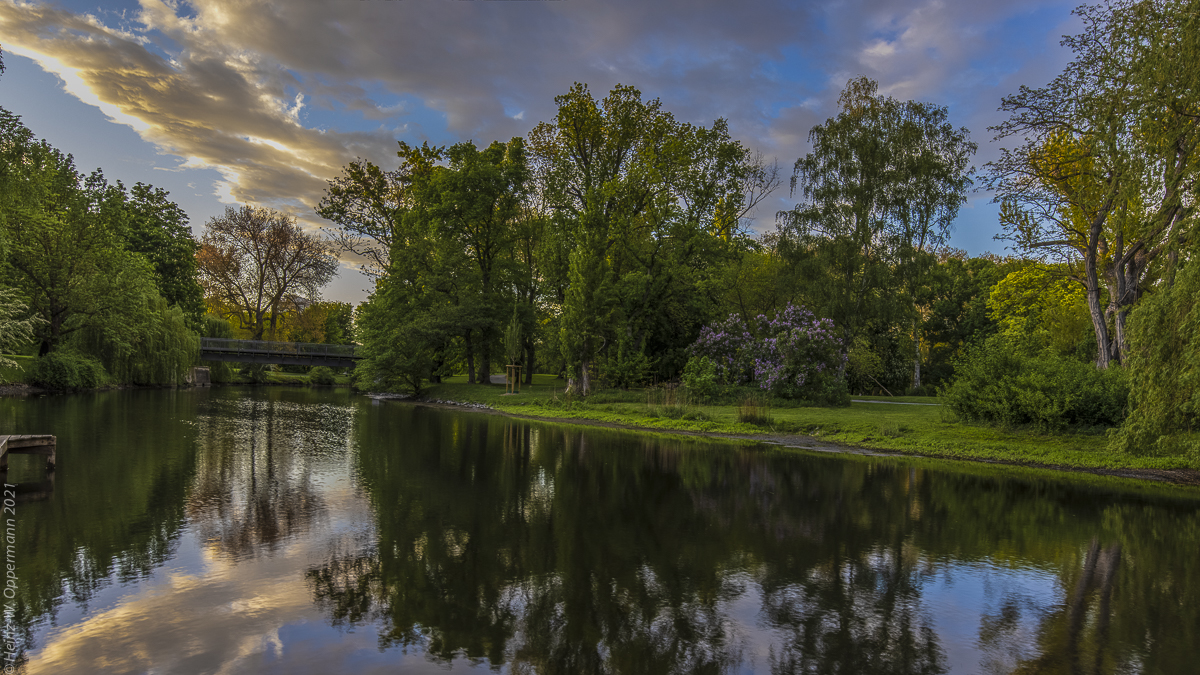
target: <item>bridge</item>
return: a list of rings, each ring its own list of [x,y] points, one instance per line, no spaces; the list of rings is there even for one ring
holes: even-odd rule
[[[201,338],[200,359],[207,361],[220,361],[288,365],[324,366],[335,368],[353,367],[361,357],[357,353],[357,347],[349,345],[301,343],[211,338]]]

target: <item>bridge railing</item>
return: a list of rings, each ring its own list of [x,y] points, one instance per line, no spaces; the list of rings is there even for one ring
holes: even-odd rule
[[[201,341],[201,352],[216,352],[230,354],[265,355],[269,354],[290,355],[309,357],[357,358],[355,345],[346,345],[247,340],[203,337]]]

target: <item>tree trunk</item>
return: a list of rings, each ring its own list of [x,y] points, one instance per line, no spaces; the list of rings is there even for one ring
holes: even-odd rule
[[[1088,259],[1087,264],[1087,275],[1086,282],[1087,302],[1097,341],[1097,355],[1096,366],[1101,369],[1107,369],[1110,364],[1110,350],[1108,329],[1105,315],[1100,302],[1100,288],[1096,278],[1094,259]]]
[[[580,384],[581,382],[580,391],[581,395],[586,397],[590,392],[590,378],[589,371],[590,361],[585,359],[581,364],[581,377]]]
[[[466,330],[464,337],[468,371],[468,383],[475,383],[475,375],[474,356],[471,330]]]
[[[914,392],[921,387],[921,358],[920,337],[917,323],[914,319],[913,326],[914,360],[913,373],[913,385]]]
[[[1098,344],[1096,366],[1100,369],[1107,369],[1110,363],[1110,352],[1109,335],[1106,318],[1100,302],[1100,287],[1097,271],[1097,249],[1103,224],[1107,216],[1108,209],[1103,209],[1102,214],[1093,218],[1089,231],[1088,246],[1084,252],[1085,266],[1085,283],[1087,302]]]
[[[525,371],[525,384],[529,385],[533,385],[533,375],[535,363],[535,347],[531,344],[526,348]]]

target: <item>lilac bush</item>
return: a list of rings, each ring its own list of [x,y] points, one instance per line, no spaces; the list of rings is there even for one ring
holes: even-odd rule
[[[774,317],[757,316],[752,326],[747,326],[735,315],[703,329],[692,351],[697,356],[706,356],[716,365],[718,378],[724,383],[734,385],[754,384],[784,398],[830,401],[842,398],[839,394],[846,387],[836,376],[844,361],[843,344],[832,321],[818,318],[807,309],[790,304]]]

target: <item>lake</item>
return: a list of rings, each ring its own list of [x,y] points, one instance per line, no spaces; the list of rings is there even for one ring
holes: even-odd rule
[[[371,399],[341,390],[220,388],[187,390],[138,390],[0,400],[3,432],[58,435],[58,468],[49,475],[34,457],[12,457],[6,516],[10,566],[5,595],[5,664],[22,673],[278,674],[499,672],[523,673],[1194,673],[1200,655],[1200,491],[980,465],[798,451],[769,446],[561,425]]]

